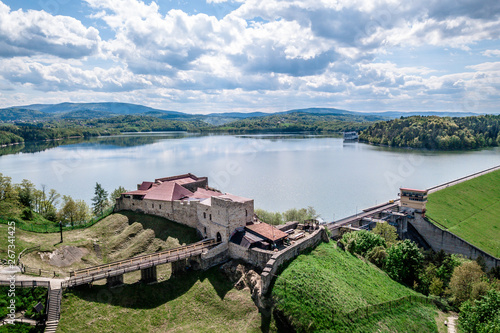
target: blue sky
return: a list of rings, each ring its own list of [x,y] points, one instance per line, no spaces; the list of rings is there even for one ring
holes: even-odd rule
[[[41,103],[115,101],[141,104],[162,109],[201,113],[236,111],[244,112],[261,111],[268,112],[307,107],[335,107],[358,111],[450,111],[488,113],[500,113],[500,0],[423,0],[415,1],[379,0],[302,0],[298,1],[266,0],[147,1],[133,0],[18,0],[12,1],[0,0],[0,107]]]

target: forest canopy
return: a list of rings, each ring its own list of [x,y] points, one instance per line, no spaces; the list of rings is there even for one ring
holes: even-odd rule
[[[500,115],[482,115],[484,116],[460,117],[445,117],[431,116],[425,117],[421,116],[403,117],[394,120],[378,122],[370,126],[360,134],[360,140],[371,143],[396,147],[403,147],[420,148],[442,150],[452,150],[473,149],[487,147],[492,147],[500,145]]]

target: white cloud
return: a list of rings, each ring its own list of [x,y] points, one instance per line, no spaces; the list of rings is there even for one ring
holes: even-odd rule
[[[425,47],[434,47],[441,63],[451,53],[443,49],[471,50],[470,54],[479,54],[477,44],[488,40],[490,50],[482,51],[483,56],[500,57],[500,49],[493,49],[500,35],[500,2],[491,0],[480,2],[469,0],[423,0],[419,2],[388,0],[292,0],[247,0],[223,17],[217,18],[204,13],[190,14],[178,9],[164,8],[165,2],[144,2],[140,0],[85,0],[91,11],[89,17],[96,22],[95,27],[106,25],[106,34],[85,26],[76,18],[65,16],[52,16],[42,11],[28,10],[12,11],[0,1],[0,57],[12,58],[0,63],[0,86],[14,89],[12,96],[27,87],[35,91],[70,91],[95,100],[96,96],[105,96],[157,106],[167,102],[179,107],[185,104],[215,107],[219,100],[227,109],[243,107],[270,109],[324,104],[346,108],[364,105],[371,109],[394,104],[409,107],[408,100],[416,101],[411,107],[416,108],[420,105],[448,105],[476,90],[475,83],[489,93],[483,97],[491,99],[497,85],[495,63],[478,64],[468,58],[451,69],[420,62],[407,50],[407,60],[391,56],[392,50]],[[225,0],[206,0],[210,4],[228,5]],[[433,99],[437,93],[444,100],[439,103]]]
[[[18,84],[30,86],[43,91],[71,91],[83,89],[86,90],[96,90],[115,91],[140,89],[152,85],[149,81],[142,77],[134,75],[129,71],[119,67],[113,67],[106,69],[96,67],[91,70],[86,70],[72,66],[67,63],[55,63],[47,65],[38,62],[34,62],[24,58],[17,58],[5,60],[0,63],[0,75],[9,81]]]
[[[32,10],[26,11],[21,10],[11,11],[9,7],[0,2],[0,57],[7,57],[22,56],[40,54],[48,54],[57,56],[63,58],[80,58],[94,54],[98,51],[100,39],[98,30],[92,27],[88,28],[84,27],[81,22],[71,17],[65,16],[53,16],[43,11],[36,11]]]
[[[483,52],[482,51],[482,55],[489,57],[500,57],[500,50],[496,49],[494,50],[487,50]]]

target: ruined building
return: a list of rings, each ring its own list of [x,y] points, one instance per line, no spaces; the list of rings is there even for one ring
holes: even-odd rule
[[[254,215],[254,200],[221,192],[208,187],[208,177],[197,177],[191,173],[177,176],[156,179],[152,182],[144,182],[138,185],[137,190],[123,193],[116,203],[115,211],[127,210],[159,216],[191,227],[196,229],[202,238],[212,238],[227,244],[230,237],[230,233],[239,227],[244,227],[248,223],[252,222]]]

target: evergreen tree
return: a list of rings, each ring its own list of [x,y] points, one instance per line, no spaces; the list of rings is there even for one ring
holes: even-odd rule
[[[92,198],[93,207],[93,211],[94,215],[102,215],[103,212],[105,208],[108,204],[108,194],[106,190],[98,183],[96,183],[95,190],[94,194],[96,195]]]

